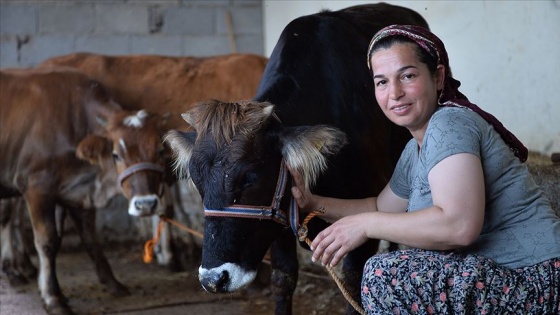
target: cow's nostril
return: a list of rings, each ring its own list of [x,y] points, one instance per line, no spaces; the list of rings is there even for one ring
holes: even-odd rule
[[[216,282],[216,287],[218,292],[227,292],[227,286],[229,282],[229,273],[225,270],[223,270],[220,274]]]
[[[199,280],[202,286],[206,291],[214,293],[219,293],[228,292],[229,277],[229,273],[224,270],[220,272],[212,271],[207,273],[199,275]]]
[[[140,199],[136,200],[134,204],[137,209],[139,209],[147,211],[153,211],[157,205],[157,199],[153,198],[155,199]]]

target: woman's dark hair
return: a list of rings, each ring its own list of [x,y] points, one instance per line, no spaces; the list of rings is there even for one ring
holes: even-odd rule
[[[368,57],[369,59],[376,52],[381,49],[387,49],[391,48],[394,44],[412,43],[415,47],[416,53],[420,61],[425,64],[432,75],[436,75],[435,74],[437,67],[437,52],[433,51],[428,52],[417,44],[415,41],[405,36],[396,35],[394,36],[388,36],[381,39],[377,42],[371,48]]]

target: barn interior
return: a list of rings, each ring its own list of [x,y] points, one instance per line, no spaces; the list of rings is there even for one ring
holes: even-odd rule
[[[107,55],[158,55],[174,57],[208,57],[235,54],[248,54],[269,57],[283,28],[293,19],[326,9],[335,10],[372,1],[320,0],[289,1],[275,0],[48,0],[1,0],[0,5],[0,70],[33,68],[52,58],[82,52]],[[560,216],[560,106],[555,104],[560,97],[560,37],[560,3],[556,1],[388,1],[384,2],[410,8],[421,14],[434,32],[442,38],[449,52],[453,74],[463,82],[462,89],[471,101],[498,117],[530,150],[528,168]],[[160,266],[156,260],[146,264],[143,259],[146,242],[154,238],[158,218],[130,216],[127,212],[127,200],[122,196],[114,197],[106,208],[97,209],[96,222],[98,237],[115,274],[131,291],[130,295],[118,298],[111,297],[97,281],[92,263],[84,251],[76,228],[71,221],[64,225],[62,248],[57,260],[59,281],[72,309],[78,314],[271,314],[275,306],[271,299],[269,261],[264,261],[255,284],[237,293],[220,295],[207,294],[199,285],[197,276],[201,253],[204,214],[200,195],[186,180],[172,187],[178,198],[172,199],[174,220],[189,230],[168,223],[174,243],[175,261],[172,266]],[[323,267],[312,262],[308,251],[300,249],[300,276],[294,299],[294,314],[344,314],[346,300]],[[35,279],[22,283],[11,283],[3,272],[0,278],[0,314],[45,314]],[[32,230],[28,216],[24,215],[15,223],[22,231],[34,265],[39,266],[38,258],[34,253]],[[11,158],[0,153],[2,160]]]

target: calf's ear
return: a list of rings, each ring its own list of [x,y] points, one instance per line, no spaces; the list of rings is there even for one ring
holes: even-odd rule
[[[87,161],[92,164],[101,164],[102,159],[111,158],[112,148],[112,143],[106,138],[96,135],[89,135],[80,142],[76,150],[76,156],[81,159]]]
[[[307,187],[314,185],[319,175],[327,169],[327,157],[338,153],[347,142],[346,134],[337,128],[324,125],[318,125],[314,126],[302,126],[285,128],[280,135],[280,140],[282,147],[282,154],[288,167],[298,171],[302,174]]]
[[[196,137],[196,132],[192,131],[186,132],[175,130],[169,130],[165,135],[163,139],[164,141],[171,149],[173,157],[173,168],[179,179],[184,179],[189,177],[189,162],[192,155],[193,149],[195,143]]]

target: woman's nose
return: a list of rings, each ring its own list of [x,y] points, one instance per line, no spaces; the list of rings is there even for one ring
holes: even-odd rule
[[[396,100],[403,96],[404,94],[404,92],[400,84],[400,82],[392,82],[389,87],[390,90],[389,95],[390,98]]]

